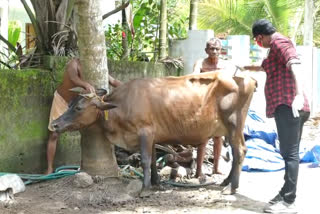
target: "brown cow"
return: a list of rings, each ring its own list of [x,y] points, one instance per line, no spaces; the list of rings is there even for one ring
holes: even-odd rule
[[[106,141],[133,152],[140,150],[144,177],[143,185],[146,190],[153,184],[158,184],[159,180],[156,168],[155,157],[155,144],[173,144],[180,143],[198,146],[197,175],[201,175],[201,168],[203,160],[203,152],[208,139],[214,136],[228,136],[233,150],[233,159],[232,168],[228,177],[224,180],[223,185],[228,185],[231,181],[231,193],[235,192],[238,187],[241,169],[246,150],[243,132],[245,120],[251,99],[256,86],[256,81],[249,77],[234,77],[218,72],[208,72],[208,73],[189,75],[178,77],[170,77],[132,80],[118,87],[102,101],[100,96],[89,96],[83,95],[73,102],[66,113],[52,123],[57,132],[80,129],[95,123],[99,123],[105,131]],[[104,120],[100,111],[109,109],[109,120]]]

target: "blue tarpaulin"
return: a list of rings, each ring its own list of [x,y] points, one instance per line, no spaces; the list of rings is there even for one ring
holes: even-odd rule
[[[247,153],[243,164],[242,171],[275,171],[279,170],[284,169],[284,162],[279,152],[278,141],[278,137],[275,124],[268,121],[268,122],[260,116],[253,110],[249,110],[245,125],[244,131],[244,135],[246,143],[247,149]],[[301,162],[307,162],[314,163],[320,160],[320,145],[311,145],[307,142],[301,141],[300,146],[300,156]]]

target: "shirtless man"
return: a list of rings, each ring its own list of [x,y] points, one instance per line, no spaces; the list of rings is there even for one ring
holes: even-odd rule
[[[57,89],[55,92],[50,114],[49,123],[48,130],[49,128],[49,137],[47,147],[47,162],[48,166],[46,174],[51,174],[53,171],[53,164],[56,151],[57,142],[59,137],[59,133],[52,131],[51,122],[56,119],[66,111],[68,107],[68,103],[78,95],[75,93],[68,90],[75,87],[80,87],[84,88],[87,92],[95,92],[94,87],[87,82],[83,81],[83,78],[79,59],[72,59],[67,65],[63,78],[63,82]],[[116,80],[109,75],[109,84],[114,87],[116,87],[122,84],[120,81]]]
[[[227,67],[227,63],[223,60],[219,60],[219,54],[221,53],[222,45],[221,40],[220,40],[216,38],[213,38],[208,41],[207,40],[205,51],[207,53],[208,57],[203,59],[198,60],[194,65],[193,72],[195,74],[197,74],[205,72],[210,72],[228,68]],[[216,174],[222,174],[219,170],[219,161],[221,153],[222,145],[222,138],[220,137],[213,137],[214,145],[214,149],[213,147],[214,153],[214,166],[213,173]],[[202,161],[203,161],[205,153],[205,146],[202,148],[198,148],[198,156],[201,157]],[[197,177],[201,175],[196,175]]]

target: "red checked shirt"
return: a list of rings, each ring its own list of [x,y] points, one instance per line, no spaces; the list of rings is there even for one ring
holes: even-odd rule
[[[262,65],[261,65],[267,75],[265,86],[266,109],[266,113],[267,117],[273,117],[276,107],[282,104],[287,105],[291,107],[293,101],[296,94],[296,86],[294,77],[291,71],[286,66],[289,61],[293,59],[299,59],[294,46],[292,42],[287,38],[278,33],[275,33],[272,38],[269,53],[267,58],[263,60]],[[306,96],[304,96],[305,100],[303,110],[309,112],[310,110]]]

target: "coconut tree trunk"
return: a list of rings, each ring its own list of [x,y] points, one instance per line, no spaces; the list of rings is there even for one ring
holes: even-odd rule
[[[189,30],[196,30],[197,28],[197,21],[198,5],[198,0],[191,0],[190,4],[190,8],[189,23]]]
[[[160,25],[159,42],[159,58],[160,60],[166,57],[167,37],[167,0],[161,0],[160,15]]]
[[[108,89],[108,71],[107,64],[105,40],[102,22],[102,13],[100,9],[100,0],[75,0],[76,17],[78,18],[77,28],[78,36],[78,44],[80,55],[80,60],[84,76],[84,79],[93,85],[97,88],[101,88]],[[92,175],[100,175],[110,177],[114,177],[118,175],[118,169],[114,153],[114,148],[106,139],[103,134],[103,131],[98,124],[94,124],[81,132],[81,169]]]

